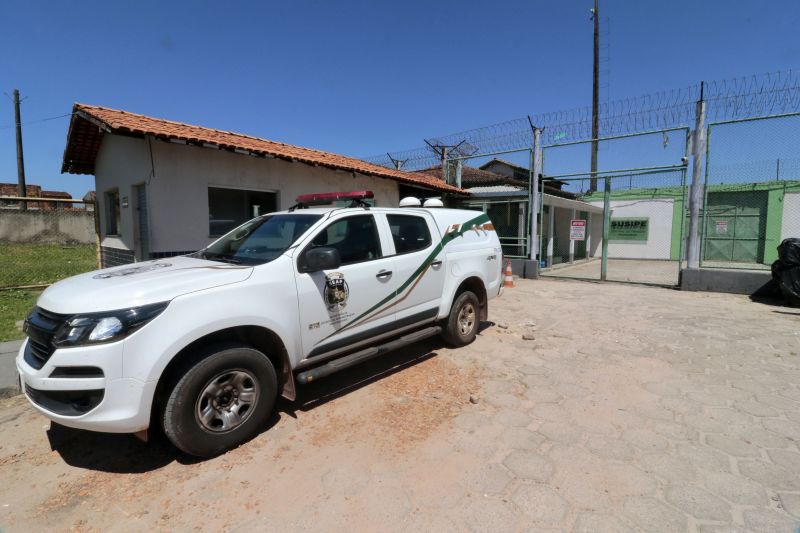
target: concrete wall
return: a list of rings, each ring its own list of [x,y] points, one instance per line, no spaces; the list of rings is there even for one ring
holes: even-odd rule
[[[394,181],[275,159],[267,159],[206,148],[152,140],[153,162],[156,174],[151,178],[150,157],[147,140],[110,135],[105,135],[97,161],[96,170],[97,193],[101,211],[105,208],[105,191],[118,185],[121,197],[129,197],[129,207],[121,209],[121,237],[106,236],[104,219],[101,225],[104,246],[134,249],[134,185],[146,182],[150,229],[150,249],[152,253],[193,250],[204,247],[214,239],[209,234],[208,187],[224,187],[277,192],[279,209],[285,209],[294,204],[297,195],[312,192],[329,192],[368,189],[375,193],[375,203],[379,206],[396,206],[399,202],[398,184]]]
[[[608,247],[608,258],[647,259],[670,259],[672,234],[673,208],[674,199],[666,198],[640,200],[636,199],[626,200],[611,200],[610,205],[612,212],[612,218],[648,218],[648,240],[624,242],[609,240]],[[592,201],[592,205],[603,207],[603,201]],[[598,216],[595,220],[599,223],[602,233],[602,219]]]
[[[1,209],[0,214],[0,242],[19,243],[85,244],[93,244],[95,240],[95,234],[93,213],[81,210],[39,210],[19,211],[15,209]]]
[[[800,193],[785,193],[783,200],[783,204],[781,228],[781,235],[780,240],[792,237],[800,238]]]

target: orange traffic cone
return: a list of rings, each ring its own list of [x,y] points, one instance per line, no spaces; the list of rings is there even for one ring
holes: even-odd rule
[[[514,288],[513,273],[510,260],[506,264],[504,284],[504,288]]]

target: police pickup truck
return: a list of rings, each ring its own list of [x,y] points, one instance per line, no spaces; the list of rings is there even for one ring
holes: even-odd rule
[[[453,347],[473,342],[480,320],[487,318],[487,301],[501,293],[502,250],[496,233],[486,213],[442,208],[440,200],[403,199],[399,208],[370,207],[365,202],[373,193],[361,192],[302,195],[294,208],[254,218],[194,254],[90,272],[58,282],[45,290],[23,325],[27,338],[15,360],[26,396],[37,410],[58,424],[87,430],[135,434],[146,438],[148,428],[161,427],[174,446],[191,455],[207,457],[219,454],[254,437],[267,423],[279,394],[294,401],[296,384],[306,384],[408,344],[439,334]],[[351,202],[349,207],[332,207],[335,201]]]

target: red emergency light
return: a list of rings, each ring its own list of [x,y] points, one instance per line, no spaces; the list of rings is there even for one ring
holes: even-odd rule
[[[374,198],[374,192],[367,190],[362,191],[340,192],[324,193],[306,194],[297,196],[296,201],[298,205],[306,206],[317,205],[323,205],[330,204],[336,201],[354,201],[356,202]]]

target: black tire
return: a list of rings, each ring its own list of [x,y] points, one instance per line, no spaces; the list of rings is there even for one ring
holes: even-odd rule
[[[165,435],[181,451],[197,457],[212,457],[231,449],[253,438],[265,427],[274,408],[277,396],[277,379],[275,370],[267,357],[259,351],[245,345],[228,343],[210,346],[199,353],[192,363],[186,365],[169,393],[163,412],[162,425]]]
[[[479,301],[476,295],[470,291],[464,291],[457,296],[453,303],[443,331],[442,336],[449,345],[456,347],[460,347],[469,344],[474,341],[478,331],[480,314]],[[462,320],[467,318],[471,315],[471,320]]]

